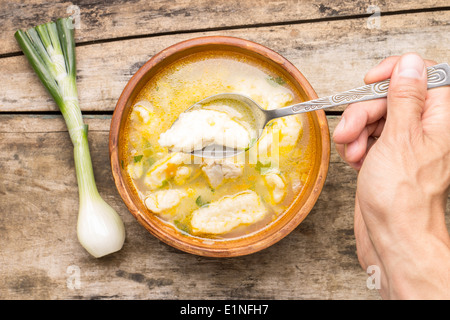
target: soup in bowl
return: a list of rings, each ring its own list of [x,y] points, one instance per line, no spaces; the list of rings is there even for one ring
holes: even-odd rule
[[[182,145],[200,133],[215,141],[219,132],[225,132],[234,139],[248,141],[245,128],[239,120],[251,116],[225,103],[208,105],[202,112],[189,114],[182,134],[170,130],[173,124],[184,111],[197,102],[211,95],[229,92],[244,94],[257,102],[265,109],[280,108],[317,97],[310,85],[297,69],[280,55],[261,45],[242,39],[227,37],[202,37],[179,43],[154,56],[132,77],[118,101],[111,124],[110,151],[113,174],[118,190],[129,210],[145,228],[164,242],[186,252],[209,256],[234,256],[252,253],[274,244],[293,230],[306,216],[312,208],[323,186],[329,163],[329,133],[324,111],[318,111],[275,119],[267,124],[257,141],[253,141],[245,151],[231,157],[217,158],[203,158],[181,150],[175,151],[167,147],[167,140]]]

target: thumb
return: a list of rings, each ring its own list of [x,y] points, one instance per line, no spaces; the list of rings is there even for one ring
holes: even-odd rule
[[[424,107],[427,94],[427,74],[424,60],[416,54],[410,53],[402,56],[397,63],[392,74],[389,86],[387,100],[387,113],[385,129],[391,133],[401,133],[412,132],[421,127],[421,118]]]

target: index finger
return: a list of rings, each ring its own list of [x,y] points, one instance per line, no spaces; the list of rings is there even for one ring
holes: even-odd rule
[[[367,84],[385,80],[391,77],[394,68],[401,56],[390,56],[382,61],[376,66],[369,70],[365,76],[364,81]],[[424,59],[426,67],[432,66],[437,64],[437,62],[430,60]]]

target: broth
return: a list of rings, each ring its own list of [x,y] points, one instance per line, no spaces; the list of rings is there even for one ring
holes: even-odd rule
[[[179,152],[170,152],[158,143],[161,134],[167,131],[182,112],[195,103],[211,95],[226,92],[238,92],[249,96],[266,109],[279,108],[302,101],[300,94],[290,82],[274,69],[252,58],[236,53],[221,51],[212,51],[204,53],[191,55],[174,63],[154,76],[136,97],[126,122],[124,143],[121,149],[121,162],[135,191],[147,208],[149,215],[155,215],[187,235],[204,238],[225,239],[240,237],[259,230],[282,215],[302,190],[314,164],[315,129],[309,113],[276,119],[270,122],[263,131],[258,143],[245,152],[235,157],[216,160],[198,158]]]

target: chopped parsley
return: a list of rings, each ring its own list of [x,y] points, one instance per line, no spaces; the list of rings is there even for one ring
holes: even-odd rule
[[[195,202],[196,202],[197,206],[202,207],[208,206],[210,202],[204,201],[201,196],[198,196]]]
[[[273,85],[283,85],[287,82],[281,77],[275,77],[275,78],[271,76],[270,75],[267,79],[268,82]]]
[[[258,161],[256,165],[255,166],[255,170],[259,172],[262,175],[264,175],[268,173],[272,169],[271,162],[263,163],[259,161]]]
[[[134,156],[133,159],[134,159],[134,163],[136,163],[140,162],[143,157],[143,155],[137,155],[139,156]]]
[[[176,227],[181,231],[185,233],[190,233],[190,229],[189,226],[184,223],[179,221],[180,220],[174,220],[173,222]]]

